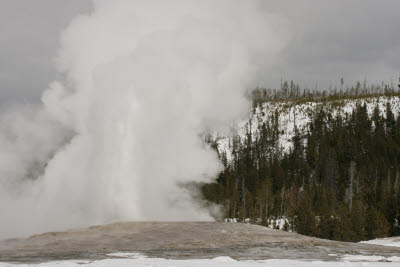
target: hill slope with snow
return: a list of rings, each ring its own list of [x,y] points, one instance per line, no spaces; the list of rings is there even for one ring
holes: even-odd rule
[[[340,100],[323,102],[317,101],[312,101],[299,103],[295,101],[273,101],[264,103],[254,109],[250,114],[249,119],[241,121],[236,124],[235,132],[241,141],[244,139],[247,133],[251,133],[253,137],[257,137],[263,124],[267,124],[275,119],[274,116],[278,115],[279,133],[279,145],[277,148],[279,153],[288,153],[293,146],[292,140],[295,134],[295,128],[302,134],[306,133],[314,116],[319,109],[323,109],[334,117],[341,116],[345,119],[350,117],[353,111],[359,105],[366,105],[369,116],[371,117],[376,106],[379,108],[380,114],[385,118],[387,106],[389,104],[396,118],[400,111],[400,96],[379,96],[375,97],[362,97],[358,99],[344,99]],[[218,151],[221,153],[225,152],[229,162],[232,158],[232,137],[221,137],[217,139]]]

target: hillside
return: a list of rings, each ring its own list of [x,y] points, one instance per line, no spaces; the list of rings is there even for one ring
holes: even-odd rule
[[[203,194],[206,200],[221,205],[224,211],[223,217],[265,225],[270,225],[274,222],[281,222],[281,228],[307,235],[343,241],[358,241],[400,234],[400,116],[400,99],[397,92],[387,93],[315,97],[298,96],[293,98],[254,102],[253,110],[248,120],[238,122],[233,135],[229,137],[222,137],[216,134],[212,143],[219,153],[221,160],[225,167],[218,178],[217,183],[203,185]]]
[[[277,150],[280,154],[287,153],[293,148],[293,138],[295,135],[295,127],[302,134],[306,134],[314,116],[318,110],[323,109],[326,113],[330,113],[333,117],[340,116],[345,119],[350,117],[358,105],[363,106],[365,103],[368,114],[371,118],[377,105],[381,116],[386,117],[387,104],[389,104],[393,113],[397,117],[400,111],[400,98],[397,94],[393,96],[379,95],[375,97],[362,97],[358,99],[346,99],[322,102],[318,101],[296,102],[298,101],[272,101],[261,104],[253,109],[248,120],[241,121],[237,123],[236,136],[243,140],[245,139],[248,132],[252,132],[253,138],[259,136],[262,125],[275,120],[274,116],[278,115],[279,139]],[[229,162],[232,160],[232,147],[233,139],[228,137],[221,137],[216,140],[218,147],[219,154],[226,153]]]

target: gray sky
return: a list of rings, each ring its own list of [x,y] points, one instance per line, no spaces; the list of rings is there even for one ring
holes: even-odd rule
[[[90,10],[91,5],[89,0],[0,0],[0,105],[9,102],[37,102],[42,92],[50,81],[54,80],[56,74],[54,68],[53,59],[56,53],[60,31],[68,25],[69,21],[78,14]]]
[[[286,0],[266,0],[264,9],[284,17],[288,21],[290,41],[276,67],[260,76],[260,84],[269,87],[278,86],[281,78],[292,79],[300,83],[302,87],[315,87],[316,80],[321,87],[336,86],[342,76],[349,85],[358,80],[363,80],[366,73],[368,81],[378,82],[383,80],[396,82],[400,71],[400,0],[304,0],[300,1]],[[52,60],[56,52],[60,32],[75,15],[89,11],[91,7],[90,0],[0,0],[0,105],[13,102],[37,102],[41,92],[56,77]]]
[[[351,85],[358,80],[364,80],[365,74],[369,82],[378,82],[383,80],[389,82],[392,78],[395,83],[400,72],[400,0],[339,0],[335,1],[325,0],[306,0],[296,1],[284,0],[274,4],[270,4],[277,1],[268,1],[269,9],[281,14],[289,19],[292,40],[284,52],[285,56],[279,66],[268,78],[272,81],[282,77],[300,82],[303,86],[314,87],[317,80],[319,85],[327,87],[338,85],[343,76],[346,84]]]

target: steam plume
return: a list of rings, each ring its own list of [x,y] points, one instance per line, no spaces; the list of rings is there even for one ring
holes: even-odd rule
[[[216,153],[205,146],[199,136],[207,128],[214,129],[248,112],[248,103],[242,95],[254,82],[259,66],[267,60],[271,63],[282,45],[282,39],[273,28],[276,18],[258,10],[260,1],[252,0],[173,0],[167,1],[145,0],[95,0],[93,13],[77,17],[62,34],[60,50],[56,61],[58,70],[63,78],[50,84],[42,98],[43,106],[37,110],[24,112],[18,111],[8,113],[1,118],[0,145],[0,213],[3,218],[0,225],[0,237],[12,236],[124,220],[211,220],[209,212],[198,205],[177,184],[189,182],[211,182],[220,169]]]

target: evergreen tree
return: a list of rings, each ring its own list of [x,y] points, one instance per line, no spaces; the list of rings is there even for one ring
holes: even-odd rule
[[[294,229],[295,229],[297,233],[307,235],[314,235],[316,232],[316,218],[311,205],[310,196],[309,196],[308,192],[304,192],[301,197],[299,208],[296,215],[294,223],[295,223]]]
[[[324,238],[346,241],[358,241],[391,235],[400,235],[400,116],[394,113],[391,102],[377,98],[384,95],[390,99],[394,94],[390,86],[362,87],[360,83],[351,88],[338,91],[323,92],[304,89],[302,95],[294,82],[283,81],[280,90],[271,90],[259,88],[252,93],[254,108],[258,107],[263,117],[258,119],[258,131],[254,133],[255,116],[249,121],[244,135],[235,135],[230,141],[230,154],[223,151],[219,154],[224,170],[220,173],[216,182],[202,185],[202,192],[205,199],[223,206],[225,213],[223,217],[246,219],[250,218],[251,222],[267,225],[269,220],[284,217],[290,222],[285,227],[299,233]],[[280,118],[290,115],[295,122],[291,149],[284,150],[279,141],[288,136],[289,125],[280,125]],[[311,100],[315,108],[306,112],[312,121],[302,130],[296,122],[301,111],[301,104]],[[268,103],[274,103],[278,108],[272,114],[266,114],[261,108]],[[356,103],[352,113],[341,112],[347,101]],[[213,149],[218,150],[218,142],[209,135],[204,137]],[[366,102],[378,100],[369,115]],[[384,112],[381,114],[382,105],[379,101],[386,101]],[[374,98],[370,99],[368,94],[374,94]],[[398,98],[400,93],[395,93]]]
[[[371,239],[380,238],[388,236],[389,232],[390,226],[385,217],[382,213],[373,206],[368,209],[367,214],[366,225],[366,229],[367,239]]]

